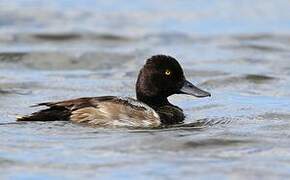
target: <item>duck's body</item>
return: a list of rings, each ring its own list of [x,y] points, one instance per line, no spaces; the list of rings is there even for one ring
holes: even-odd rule
[[[41,103],[35,106],[47,106],[48,108],[34,113],[28,116],[18,118],[18,121],[54,121],[65,120],[77,123],[82,123],[94,126],[109,127],[157,127],[163,124],[173,124],[182,122],[185,116],[184,115],[182,109],[169,103],[167,97],[173,94],[181,94],[179,93],[190,94],[199,97],[203,97],[210,96],[210,94],[195,87],[189,82],[185,80],[182,69],[177,61],[172,57],[161,55],[151,57],[140,71],[136,85],[137,100],[130,98],[125,98],[113,96],[90,97],[74,99],[65,101]]]
[[[177,107],[169,105],[164,106],[154,109],[142,102],[128,97],[104,96],[99,97],[88,97],[69,100],[66,101],[42,103],[35,106],[45,106],[49,108],[36,112],[29,116],[25,116],[18,119],[18,121],[69,121],[86,124],[94,126],[111,127],[118,127],[122,126],[127,127],[157,127],[163,124],[169,125],[170,124],[175,124],[183,121],[184,115],[181,109]]]

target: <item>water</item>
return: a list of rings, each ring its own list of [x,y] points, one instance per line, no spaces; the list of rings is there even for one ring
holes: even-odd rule
[[[205,179],[288,179],[290,174],[290,62],[290,24],[289,1],[283,1],[205,1],[94,1],[90,0],[82,1],[53,0],[48,1],[1,0],[0,5],[0,137],[0,179],[82,179],[86,178],[119,179],[135,178],[142,179],[190,179],[194,178]],[[139,68],[149,56],[160,53],[172,55],[180,61],[189,80],[212,93],[212,98],[196,99],[188,96],[178,95],[170,97],[170,101],[183,108],[187,116],[183,127],[172,127],[161,129],[107,129],[86,127],[66,122],[15,123],[15,116],[31,113],[36,110],[28,106],[45,101],[52,101],[85,96],[117,95],[122,96],[135,96],[134,85]]]

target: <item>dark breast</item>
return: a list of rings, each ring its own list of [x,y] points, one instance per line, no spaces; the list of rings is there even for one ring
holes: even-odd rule
[[[166,125],[177,124],[183,122],[183,121],[185,117],[184,113],[183,113],[182,109],[176,106],[171,105],[168,105],[164,106],[155,108],[155,111],[159,114],[160,118],[162,124]]]

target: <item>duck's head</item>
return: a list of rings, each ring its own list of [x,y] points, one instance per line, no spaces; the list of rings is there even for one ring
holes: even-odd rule
[[[186,94],[191,95],[197,97],[203,97],[212,96],[207,92],[198,88],[188,81],[186,79],[183,72],[182,68],[176,59],[172,57],[164,55],[155,55],[148,59],[145,64],[140,71],[136,85],[136,89],[137,99],[149,104],[160,104],[168,102],[167,97],[174,94]]]

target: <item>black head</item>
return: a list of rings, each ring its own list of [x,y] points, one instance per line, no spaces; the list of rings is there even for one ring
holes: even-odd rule
[[[161,104],[168,103],[167,97],[174,94],[187,94],[192,95],[198,97],[203,97],[210,96],[210,93],[209,93],[197,88],[184,78],[184,74],[182,68],[175,58],[164,55],[156,55],[148,59],[146,63],[140,71],[136,85],[136,89],[137,99],[144,102],[148,104],[157,105]]]

